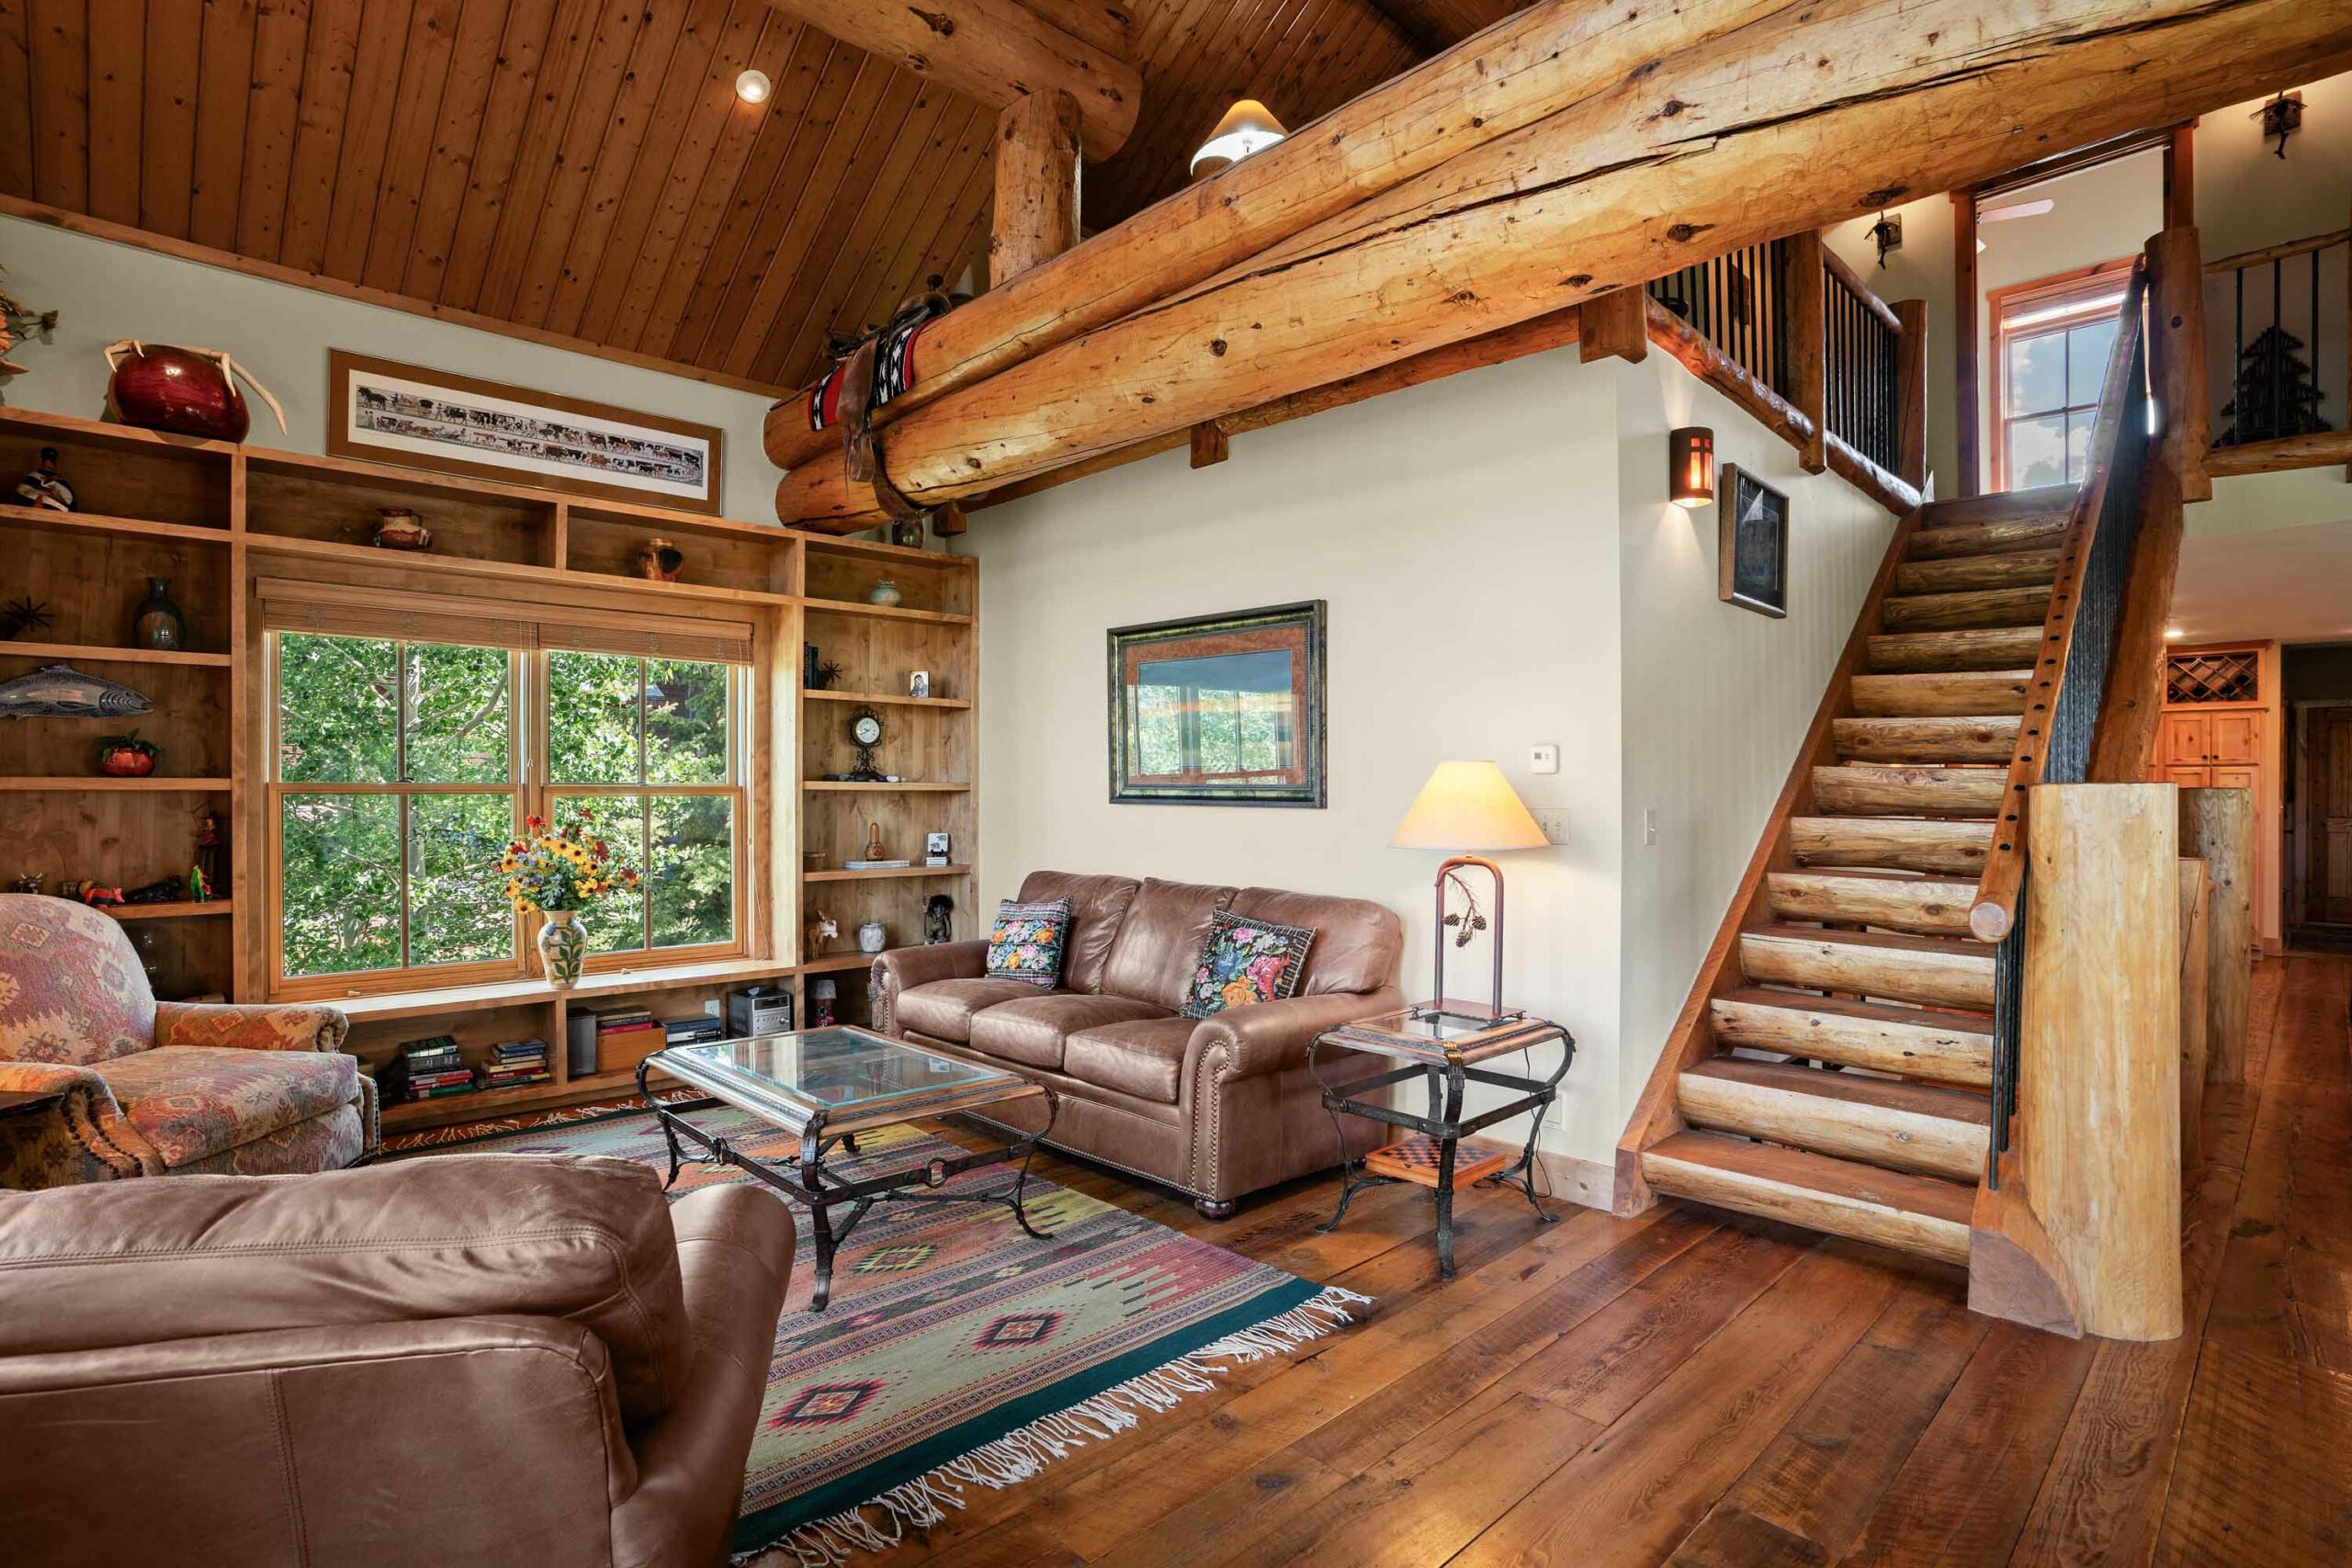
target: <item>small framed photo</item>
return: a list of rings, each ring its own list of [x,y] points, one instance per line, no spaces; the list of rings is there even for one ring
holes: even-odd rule
[[[1790,504],[1788,496],[1737,467],[1726,464],[1719,468],[1717,497],[1719,529],[1719,596],[1722,600],[1777,619],[1788,615],[1787,570]]]
[[[943,866],[950,863],[950,834],[944,831],[931,831],[926,834],[925,840],[926,864],[930,866]]]
[[[914,698],[929,698],[932,694],[930,671],[919,670],[910,672],[908,695]]]

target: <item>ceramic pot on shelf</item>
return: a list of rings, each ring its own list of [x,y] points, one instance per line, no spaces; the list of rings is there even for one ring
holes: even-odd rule
[[[887,928],[879,919],[869,919],[857,927],[858,950],[863,953],[876,954],[886,950],[888,939]]]
[[[111,371],[105,404],[107,418],[138,427],[230,442],[242,442],[250,429],[250,412],[233,379],[242,376],[270,409],[282,434],[286,428],[282,408],[271,393],[222,351],[148,344],[126,338],[109,345],[103,351]]]
[[[148,594],[135,610],[132,639],[136,647],[158,650],[177,650],[186,648],[186,628],[184,615],[169,595],[170,579],[161,577],[148,577]]]
[[[877,606],[891,607],[899,606],[904,596],[893,580],[886,578],[877,581],[869,592],[868,603]]]
[[[376,547],[390,549],[417,551],[430,548],[433,536],[418,513],[407,507],[391,506],[378,508],[378,520],[373,529],[372,541]]]
[[[547,982],[557,988],[570,988],[580,979],[585,951],[585,935],[577,922],[576,910],[545,910],[544,920],[536,942]]]

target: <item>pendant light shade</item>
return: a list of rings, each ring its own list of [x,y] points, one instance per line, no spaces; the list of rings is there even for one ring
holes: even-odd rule
[[[1189,172],[1196,177],[1211,174],[1287,138],[1286,129],[1263,104],[1250,97],[1237,101],[1221,118],[1211,134],[1192,157]]]

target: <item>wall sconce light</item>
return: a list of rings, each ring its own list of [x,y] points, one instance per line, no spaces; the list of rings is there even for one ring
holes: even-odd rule
[[[1672,430],[1669,438],[1669,498],[1675,504],[1692,510],[1713,503],[1715,494],[1715,465],[1713,430],[1706,427],[1684,427]]]
[[[1207,141],[1193,153],[1188,171],[1195,178],[1210,175],[1287,138],[1287,130],[1263,104],[1250,97],[1237,101],[1216,126]]]
[[[749,68],[739,73],[734,85],[736,94],[740,100],[751,106],[766,102],[772,94],[772,82],[766,73],[755,68]]]

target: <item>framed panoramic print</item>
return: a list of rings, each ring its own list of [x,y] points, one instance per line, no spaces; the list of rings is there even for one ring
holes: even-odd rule
[[[1118,628],[1108,632],[1111,801],[1323,807],[1327,803],[1325,756],[1325,602],[1314,602]]]
[[[328,447],[330,454],[560,490],[583,496],[642,502],[716,514],[719,512],[723,434],[718,427],[331,350]]]
[[[1719,552],[1719,597],[1724,601],[1777,618],[1788,614],[1787,569],[1790,504],[1788,496],[1734,465],[1722,465],[1718,482]]]

